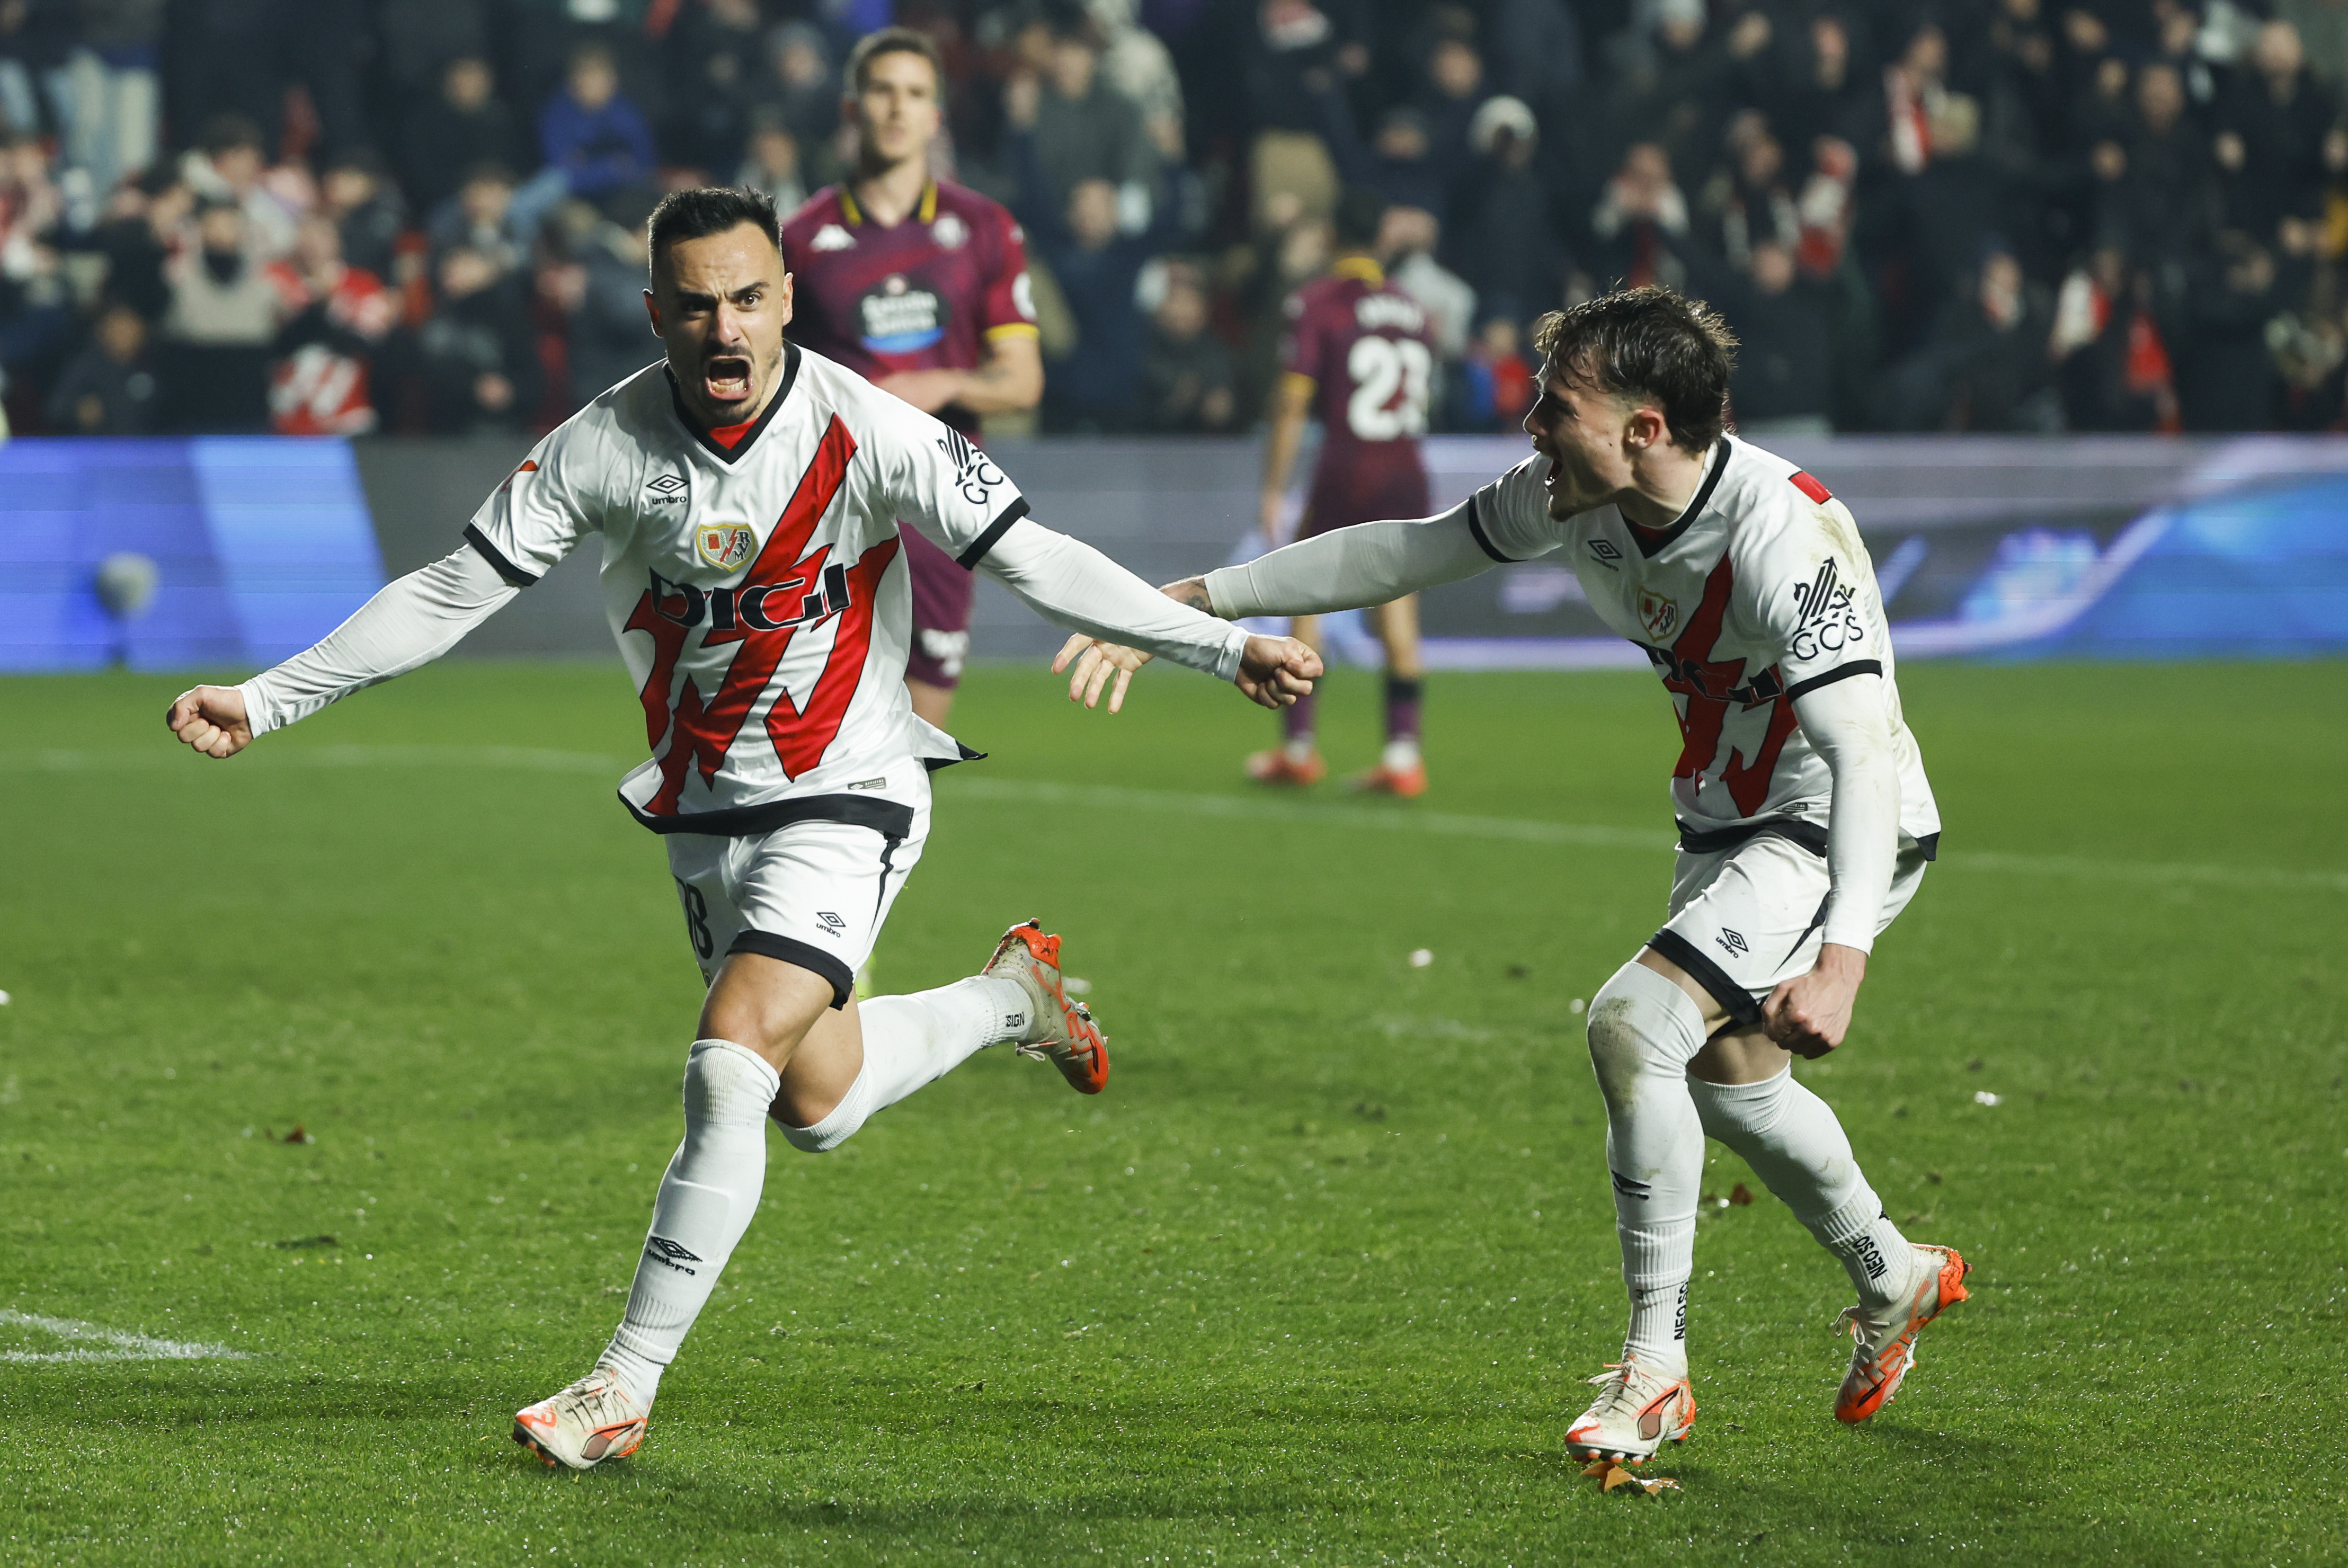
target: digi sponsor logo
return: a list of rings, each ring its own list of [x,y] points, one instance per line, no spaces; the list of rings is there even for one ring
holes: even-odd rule
[[[750,559],[757,543],[754,530],[747,524],[704,524],[694,530],[695,552],[703,562],[722,572],[733,572]]]
[[[1679,623],[1679,607],[1674,600],[1642,589],[1637,598],[1637,614],[1642,626],[1651,637],[1659,642],[1669,637]]]

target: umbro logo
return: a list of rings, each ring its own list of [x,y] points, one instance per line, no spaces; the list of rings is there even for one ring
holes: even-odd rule
[[[688,1263],[698,1263],[705,1261],[679,1243],[653,1234],[648,1239],[644,1250],[645,1255],[685,1274],[695,1274],[698,1271],[684,1266]]]
[[[817,912],[816,919],[827,929],[827,934],[837,937],[847,930],[847,923],[834,912]]]
[[[827,222],[818,232],[810,242],[810,248],[817,252],[834,252],[853,248],[855,242],[853,236],[839,224]]]
[[[686,480],[680,476],[673,474],[664,474],[650,481],[645,489],[657,499],[664,500],[673,499],[685,492],[688,487]]]
[[[1750,951],[1746,938],[1740,933],[1724,927],[1715,941],[1735,957],[1741,957]]]
[[[1596,539],[1590,542],[1588,547],[1591,554],[1598,559],[1601,563],[1614,568],[1622,558],[1622,552],[1610,542],[1603,539]]]

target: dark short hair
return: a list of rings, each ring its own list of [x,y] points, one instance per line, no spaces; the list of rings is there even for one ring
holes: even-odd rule
[[[758,229],[780,252],[778,214],[772,200],[763,192],[748,188],[702,187],[674,191],[663,197],[650,216],[647,259],[649,271],[665,247],[678,242],[722,233],[745,223]]]
[[[1343,191],[1334,211],[1333,226],[1335,241],[1344,250],[1365,251],[1375,245],[1389,201],[1382,195],[1356,186]]]
[[[1534,327],[1533,346],[1556,371],[1615,396],[1652,400],[1663,414],[1675,446],[1700,454],[1718,440],[1725,422],[1729,377],[1735,365],[1737,340],[1720,316],[1701,301],[1692,301],[1657,284],[1610,293],[1541,317]]]
[[[850,93],[861,92],[870,63],[882,56],[893,53],[917,54],[931,65],[941,99],[943,94],[944,74],[942,57],[933,40],[924,33],[903,26],[887,26],[864,36],[853,47],[847,61],[843,78]]]

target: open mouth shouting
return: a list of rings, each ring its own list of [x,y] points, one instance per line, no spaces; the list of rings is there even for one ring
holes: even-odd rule
[[[753,371],[750,356],[743,354],[718,354],[705,360],[701,389],[709,403],[721,406],[738,404],[750,398],[753,387]]]

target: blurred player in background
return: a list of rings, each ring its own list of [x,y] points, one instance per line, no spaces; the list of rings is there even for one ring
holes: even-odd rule
[[[685,1137],[664,1176],[622,1324],[587,1377],[518,1413],[513,1435],[551,1462],[584,1470],[638,1446],[657,1387],[761,1200],[770,1115],[795,1149],[828,1152],[878,1113],[994,1043],[1053,1061],[1076,1089],[1099,1092],[1109,1067],[1101,1033],[1060,984],[1059,941],[1031,922],[1011,929],[977,975],[929,992],[856,1002],[851,983],[926,841],[932,770],[969,754],[911,710],[903,677],[911,626],[903,521],[934,540],[955,572],[983,568],[1047,617],[1127,638],[1228,679],[1270,707],[1308,688],[1319,661],[1293,640],[1259,638],[1169,601],[1088,546],[1037,526],[1009,478],[953,430],[784,336],[793,303],[771,201],[753,191],[697,190],[670,194],[650,219],[648,311],[666,357],[607,391],[546,438],[481,506],[455,553],[391,583],[318,645],[236,687],[199,686],[177,698],[167,717],[180,740],[214,758],[438,656],[583,543],[595,540],[608,619],[643,705],[651,757],[623,779],[620,796],[638,822],[664,837],[688,934],[708,987],[684,1075]]]
[[[1387,284],[1375,247],[1386,204],[1373,193],[1353,189],[1343,195],[1334,220],[1337,253],[1326,276],[1304,284],[1286,304],[1289,325],[1282,345],[1282,376],[1274,397],[1261,495],[1262,527],[1266,541],[1277,541],[1284,496],[1307,419],[1318,417],[1323,435],[1299,534],[1303,540],[1376,519],[1422,516],[1429,510],[1428,483],[1418,441],[1426,429],[1434,356],[1425,312],[1417,302]],[[1355,788],[1414,798],[1427,785],[1420,748],[1421,665],[1416,598],[1407,594],[1371,610],[1372,623],[1384,647],[1385,744],[1378,764],[1352,781]],[[1249,776],[1269,784],[1310,785],[1327,772],[1315,739],[1317,700],[1308,696],[1284,711],[1282,746],[1249,757]],[[1292,634],[1319,651],[1325,645],[1316,616],[1300,616]]]
[[[920,32],[891,26],[865,36],[850,56],[843,110],[858,130],[858,165],[848,182],[819,191],[783,227],[783,253],[798,294],[794,340],[840,363],[977,442],[982,415],[1033,408],[1043,395],[1042,360],[1021,230],[1006,210],[978,193],[932,177],[929,156],[942,122],[942,74],[934,45]],[[942,551],[911,533],[905,543],[912,575],[914,642],[906,670],[916,713],[933,725],[945,724],[968,649],[973,583]]]
[[[1674,707],[1684,742],[1670,784],[1681,845],[1664,923],[1590,1002],[1588,1043],[1608,1112],[1607,1150],[1632,1315],[1622,1359],[1591,1380],[1601,1392],[1565,1435],[1580,1456],[1641,1461],[1693,1427],[1684,1315],[1706,1135],[1738,1152],[1847,1270],[1859,1299],[1843,1316],[1857,1343],[1834,1407],[1838,1420],[1865,1421],[1900,1388],[1921,1327],[1965,1295],[1965,1261],[1952,1249],[1908,1243],[1864,1178],[1833,1109],[1791,1077],[1790,1057],[1819,1057],[1843,1043],[1874,940],[1910,903],[1937,850],[1941,822],[1917,747],[1903,720],[1881,595],[1851,514],[1816,478],[1723,430],[1734,340],[1714,314],[1652,286],[1609,294],[1540,321],[1541,396],[1524,421],[1536,454],[1443,515],[1344,529],[1164,590],[1230,618],[1334,612],[1474,575],[1497,564],[1554,555],[1570,563],[1596,614],[1647,654]],[[1078,661],[1071,695],[1092,700],[1113,672],[1112,708],[1141,655],[1071,642],[1059,662]]]

